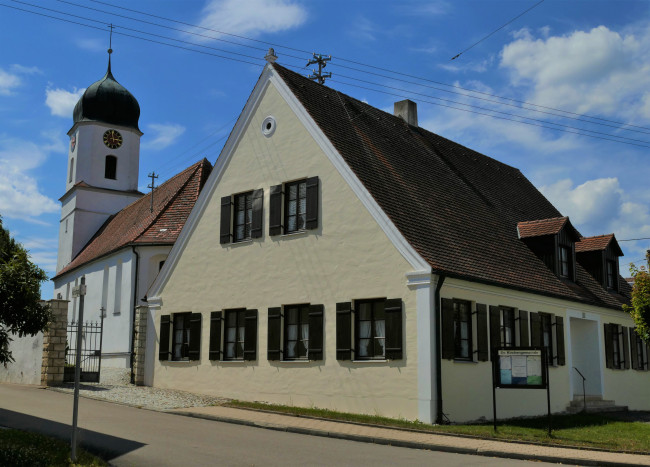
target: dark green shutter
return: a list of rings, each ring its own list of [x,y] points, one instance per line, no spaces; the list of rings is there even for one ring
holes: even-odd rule
[[[627,327],[623,326],[622,329],[623,341],[623,345],[622,354],[624,361],[624,369],[630,369],[630,365],[629,344],[629,335]]]
[[[500,308],[497,306],[490,306],[490,338],[491,358],[495,359],[496,357],[494,349],[501,346],[500,337]]]
[[[220,244],[226,244],[231,242],[231,209],[232,207],[231,196],[226,196],[221,198],[221,207]]]
[[[528,312],[523,310],[519,310],[519,320],[520,342],[520,346],[524,347],[528,347],[530,345],[529,336],[529,330],[528,323],[529,321],[528,316]]]
[[[441,338],[442,344],[442,359],[453,359],[455,355],[454,328],[454,319],[453,300],[451,299],[441,298],[442,306],[442,314],[441,318],[442,330],[442,334]]]
[[[257,320],[258,312],[255,308],[254,310],[245,310],[245,326],[244,349],[244,354],[243,356],[244,360],[256,360],[257,340]]]
[[[319,198],[319,177],[313,177],[306,180],[306,229],[310,230],[318,228]]]
[[[159,360],[164,361],[170,360],[170,353],[169,349],[170,343],[170,315],[162,315],[160,319],[160,331],[159,354]]]
[[[638,361],[637,354],[638,350],[636,336],[634,328],[629,328],[629,336],[631,351],[631,365],[633,369],[638,369]]]
[[[269,235],[274,236],[281,235],[282,233],[282,185],[277,185],[270,188]]]
[[[263,233],[263,189],[258,189],[253,191],[252,200],[252,217],[251,234],[251,238],[261,238]]]
[[[539,313],[530,313],[530,319],[531,341],[531,347],[542,347],[541,322],[541,318]]]
[[[222,311],[216,311],[211,313],[210,322],[210,330],[209,353],[209,360],[221,360],[221,345],[222,323]]]
[[[281,360],[282,352],[281,334],[282,320],[281,307],[268,308],[268,323],[267,346],[267,357],[269,361],[277,361]]]
[[[565,359],[565,345],[564,332],[563,317],[559,316],[556,316],[555,319],[556,343],[557,359],[556,361],[558,365],[563,366],[566,364]]]
[[[613,368],[613,359],[612,336],[612,329],[610,324],[606,323],[604,326],[605,351],[606,355],[606,368]]]
[[[489,361],[488,333],[488,321],[487,306],[484,304],[476,304],[477,316],[477,339],[478,361]]]
[[[188,350],[188,357],[190,361],[200,360],[201,336],[201,323],[202,313],[192,313],[190,316],[190,332]]]
[[[318,304],[309,306],[309,336],[308,359],[311,360],[323,360],[323,330],[324,308],[323,304]]]
[[[401,298],[395,299],[387,299],[385,303],[385,326],[386,338],[385,342],[386,348],[385,353],[386,359],[393,360],[398,360],[403,358],[403,340],[402,335],[403,307]]]
[[[337,360],[351,360],[353,351],[352,346],[352,337],[351,333],[352,329],[352,303],[349,302],[336,303],[336,344]]]

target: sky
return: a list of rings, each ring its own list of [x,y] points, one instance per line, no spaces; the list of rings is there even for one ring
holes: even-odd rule
[[[307,75],[314,66],[305,67],[313,52],[332,56],[325,70],[333,74],[325,84],[390,113],[394,102],[408,98],[417,102],[420,126],[517,168],[586,236],[615,233],[625,255],[620,261],[622,274],[629,277],[629,262],[642,266],[650,235],[650,0],[481,0],[431,1],[245,0],[0,0],[0,185],[0,213],[5,228],[30,251],[32,260],[51,276],[55,274],[61,204],[58,200],[64,193],[72,109],[86,87],[103,77],[107,66],[110,24],[114,24],[112,64],[113,76],[135,96],[140,105],[141,146],[139,188],[146,193],[151,171],[159,175],[158,184],[204,157],[214,163],[263,68],[265,51],[273,45],[280,64]],[[52,298],[52,282],[43,283],[42,298]]]

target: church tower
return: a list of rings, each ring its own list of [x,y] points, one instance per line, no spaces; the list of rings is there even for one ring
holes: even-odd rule
[[[115,214],[144,195],[137,190],[139,171],[139,153],[141,132],[138,126],[140,107],[135,97],[114,78],[111,68],[110,48],[108,68],[103,78],[89,86],[75,106],[73,114],[73,125],[68,133],[70,140],[65,194],[60,198],[62,205],[57,266],[57,272],[71,262],[111,215]]]

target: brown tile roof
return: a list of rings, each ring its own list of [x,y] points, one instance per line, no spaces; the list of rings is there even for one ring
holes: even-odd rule
[[[575,239],[581,238],[571,224],[568,217],[555,217],[555,218],[536,220],[517,223],[517,228],[520,238],[525,238],[558,234],[567,224],[572,232],[577,238]]]
[[[332,89],[314,82],[277,64],[272,64],[274,68],[379,205],[406,239],[429,264],[434,272],[450,276],[620,309],[620,301],[605,291],[581,266],[577,265],[577,284],[568,283],[555,276],[517,236],[517,223],[542,219],[560,218],[561,214],[518,170],[419,127],[410,126],[401,119]]]
[[[576,253],[584,252],[606,250],[611,243],[614,252],[620,256],[624,256],[613,233],[612,234],[589,237],[582,237],[575,245]]]
[[[125,247],[132,245],[154,244],[171,245],[175,242],[193,207],[212,169],[210,162],[203,159],[165,182],[154,191],[154,210],[150,213],[151,193],[144,196],[108,219],[95,235],[74,259],[54,277],[57,278],[87,263]]]

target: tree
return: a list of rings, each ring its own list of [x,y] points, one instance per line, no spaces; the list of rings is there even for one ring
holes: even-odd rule
[[[48,279],[44,271],[30,261],[28,253],[23,246],[12,238],[7,230],[3,228],[2,220],[0,216],[0,365],[15,361],[8,347],[11,340],[10,333],[16,334],[20,337],[27,335],[33,335],[46,329],[51,318],[51,314],[47,305],[40,303],[40,283]]]
[[[630,264],[630,271],[634,279],[634,283],[631,300],[631,306],[623,305],[624,310],[630,313],[635,323],[637,333],[646,343],[650,343],[650,273],[643,267],[638,269],[634,264]],[[646,258],[650,264],[650,250],[647,251]]]

